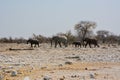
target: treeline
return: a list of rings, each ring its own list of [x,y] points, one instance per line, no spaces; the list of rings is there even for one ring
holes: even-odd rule
[[[119,44],[120,46],[120,35],[116,35],[109,31],[105,30],[99,30],[98,32],[97,30],[97,35],[96,36],[99,41],[99,42],[109,44]]]
[[[94,30],[96,27],[97,26],[95,22],[87,21],[82,21],[76,24],[75,25],[74,27],[76,34],[72,34],[72,32],[70,31],[65,32],[67,33],[58,33],[55,35],[65,35],[68,39],[68,43],[70,44],[74,41],[83,41],[85,37],[93,38],[97,39],[99,43],[104,44],[119,44],[120,46],[120,35],[116,35],[111,32],[107,30],[99,30],[95,33],[94,34]],[[11,37],[7,38],[1,38],[0,41],[2,43],[26,43],[26,39],[22,38],[14,38],[14,39]],[[31,38],[30,36],[30,38],[38,40],[40,43],[49,43],[51,38],[52,37],[46,37],[42,35],[39,35],[33,34]]]
[[[19,43],[17,44],[23,43],[27,43],[27,41],[28,39],[22,38],[16,38],[8,37],[10,38],[3,37],[5,38],[0,38],[0,43]],[[40,35],[37,35],[33,34],[31,38],[30,36],[29,39],[32,39],[38,40],[40,43],[48,43],[50,39],[51,38]]]
[[[26,43],[26,39],[22,38],[14,38],[14,39],[11,37],[8,38],[4,37],[5,38],[0,38],[0,43]]]
[[[113,34],[109,31],[104,30],[100,30],[96,32],[96,36],[95,34],[92,33],[94,32],[88,32],[90,33],[85,36],[92,38],[96,38],[100,44],[119,44],[120,46],[120,36],[118,36],[114,34]],[[73,35],[71,31],[67,31],[66,33],[59,33],[55,35],[63,35],[67,36],[68,40],[69,45],[70,44],[75,41],[81,41],[82,38],[80,37],[83,35],[79,35],[81,34],[77,35],[79,34]],[[0,43],[19,43],[17,44],[22,43],[26,43],[27,39],[21,38],[14,38],[14,39],[11,37],[7,38],[2,38],[0,39]],[[33,34],[31,38],[30,36],[30,38],[38,40],[40,43],[49,43],[51,38],[52,37],[46,37],[41,35],[37,35]]]

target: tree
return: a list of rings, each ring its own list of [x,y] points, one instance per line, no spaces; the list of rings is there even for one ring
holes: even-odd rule
[[[86,21],[83,21],[79,22],[79,23],[75,25],[75,30],[76,30],[79,37],[83,38],[81,39],[83,40],[90,31],[91,33],[92,29],[94,29],[96,27],[96,23],[94,22]],[[81,37],[81,36],[82,36],[83,37]]]
[[[68,44],[71,44],[74,40],[75,42],[76,37],[74,36],[70,30],[65,33],[60,32],[55,35],[60,36],[66,36],[67,38]]]
[[[102,40],[102,43],[105,43],[105,38],[108,37],[110,32],[106,30],[99,30],[98,32],[97,30],[97,35],[100,40]]]
[[[68,40],[68,43],[71,44],[74,40],[75,42],[75,37],[70,30],[65,33],[65,34]]]

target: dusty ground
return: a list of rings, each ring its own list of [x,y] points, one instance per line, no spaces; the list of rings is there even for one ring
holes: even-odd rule
[[[107,46],[102,46],[99,48],[75,48],[71,46],[70,46],[66,48],[51,48],[49,44],[41,44],[39,48],[35,48],[33,49],[28,46],[30,45],[24,44],[8,44],[4,43],[0,44],[0,77],[5,79],[2,80],[43,80],[44,77],[48,77],[52,79],[53,80],[63,80],[60,78],[64,78],[64,80],[119,80],[120,78],[119,73],[120,75],[120,46],[109,47]],[[11,74],[13,71],[17,72],[16,76],[11,76]]]

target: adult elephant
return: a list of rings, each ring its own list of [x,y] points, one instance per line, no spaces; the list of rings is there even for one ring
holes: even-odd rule
[[[95,39],[86,38],[82,41],[85,42],[85,43],[84,47],[85,45],[85,49],[87,45],[89,45],[90,49],[92,44],[93,44],[95,48],[96,46],[99,47],[98,43],[99,42]]]
[[[38,48],[39,46],[39,41],[38,40],[28,39],[27,42],[28,45],[30,42],[32,48],[33,46],[33,44],[35,48],[37,44]]]
[[[66,48],[68,44],[67,43],[67,37],[65,36],[53,36],[51,40],[51,48],[52,46],[53,41],[55,44],[55,49],[59,43],[60,48],[61,46],[62,48],[62,43]]]

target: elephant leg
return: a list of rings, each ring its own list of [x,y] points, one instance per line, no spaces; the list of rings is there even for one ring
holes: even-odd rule
[[[61,42],[58,42],[59,46],[62,47],[61,44]]]
[[[98,44],[94,44],[94,47],[98,46],[96,45]]]
[[[75,46],[76,47],[77,47],[76,43]]]
[[[31,42],[31,47],[33,47],[33,44]]]
[[[94,43],[95,47],[99,47],[99,46],[96,42],[95,45]]]
[[[39,48],[39,43],[38,46]]]
[[[34,47],[36,47],[36,44],[34,44]]]
[[[55,49],[57,46],[57,41],[55,41]]]
[[[76,46],[77,47],[79,47],[78,43]]]
[[[89,44],[87,43],[84,45],[86,49],[87,46]]]
[[[63,43],[63,44],[66,48],[66,43],[64,41],[59,44]]]
[[[81,49],[81,44],[79,45],[80,47]]]
[[[84,47],[85,47],[85,43],[80,44]]]
[[[98,45],[97,43],[97,47],[101,47]]]
[[[89,47],[91,48],[91,43],[89,43]]]

